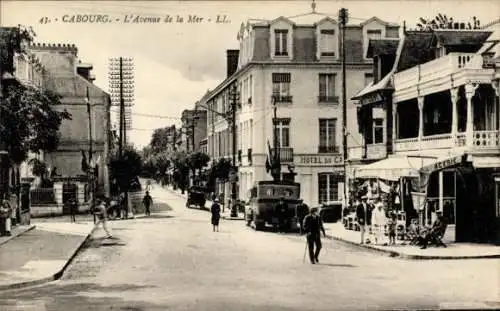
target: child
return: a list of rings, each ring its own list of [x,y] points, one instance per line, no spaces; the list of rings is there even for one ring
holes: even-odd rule
[[[388,222],[389,236],[389,245],[395,245],[396,231],[396,223],[397,225],[396,219],[396,215],[395,213],[391,213],[391,218]]]

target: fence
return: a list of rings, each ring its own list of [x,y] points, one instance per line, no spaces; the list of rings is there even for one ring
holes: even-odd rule
[[[31,189],[30,192],[30,197],[31,205],[55,205],[56,203],[56,196],[55,189],[51,187],[52,188],[39,188]]]

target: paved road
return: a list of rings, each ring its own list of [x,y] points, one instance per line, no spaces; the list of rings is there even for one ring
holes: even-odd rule
[[[302,262],[305,243],[302,238],[296,235],[252,231],[240,221],[222,221],[220,232],[213,233],[208,212],[184,208],[184,201],[174,194],[155,186],[152,191],[155,202],[166,202],[174,210],[158,212],[151,217],[112,222],[111,226],[116,240],[103,239],[104,233],[99,230],[87,248],[77,257],[61,280],[37,287],[0,293],[0,310],[58,310],[62,311],[99,310],[232,310],[236,311],[251,310],[353,310],[376,309],[384,310],[405,308],[416,309],[428,308],[437,309],[440,303],[499,300],[498,260],[410,261],[386,257],[335,241],[324,241],[325,250],[320,257],[320,266]]]

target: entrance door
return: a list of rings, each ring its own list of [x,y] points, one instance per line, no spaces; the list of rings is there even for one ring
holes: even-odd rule
[[[63,207],[63,214],[70,214],[69,205],[65,203],[72,199],[76,201],[77,201],[77,185],[74,183],[64,183],[62,189],[63,193],[62,197]]]

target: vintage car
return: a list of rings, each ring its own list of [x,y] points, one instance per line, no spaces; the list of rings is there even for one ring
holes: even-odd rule
[[[188,198],[186,202],[186,207],[189,208],[192,206],[197,206],[201,209],[205,209],[206,197],[206,188],[199,186],[193,186],[188,189]]]
[[[279,224],[279,216],[276,207],[278,205],[280,198],[283,198],[288,207],[285,216],[286,229],[291,230],[295,230],[298,228],[297,224],[296,205],[298,204],[300,195],[300,184],[295,182],[285,181],[276,182],[272,181],[258,181],[250,190],[249,197],[245,207],[245,221],[248,226],[252,226],[256,230],[262,230],[268,225],[272,226],[276,229]]]
[[[328,223],[332,223],[336,222],[341,219],[342,207],[342,203],[337,201],[328,201],[322,203],[319,209],[319,213],[323,221],[324,222]]]

